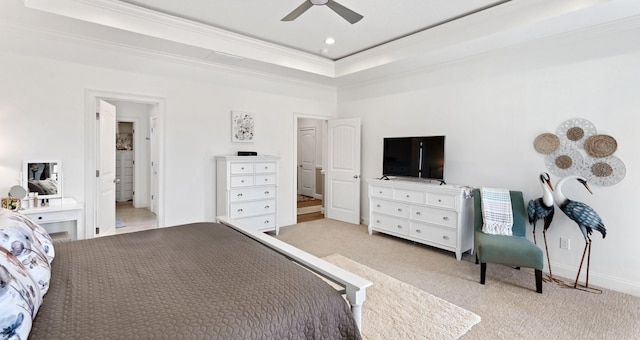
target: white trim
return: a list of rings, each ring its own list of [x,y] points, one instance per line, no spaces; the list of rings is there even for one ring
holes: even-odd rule
[[[97,150],[98,146],[96,142],[97,128],[96,112],[98,112],[98,99],[135,102],[154,105],[157,107],[156,113],[159,120],[158,139],[159,157],[158,161],[160,165],[159,170],[159,184],[158,193],[159,199],[158,203],[157,222],[159,227],[165,226],[165,186],[163,166],[164,162],[164,156],[163,135],[164,127],[163,120],[165,109],[165,100],[162,98],[147,96],[89,89],[85,89],[85,143],[86,147],[85,162],[85,238],[95,238],[96,214],[96,192],[97,188],[96,177]]]
[[[640,297],[640,284],[635,282],[616,277],[600,274],[597,272],[591,271],[589,274],[589,286],[600,287]],[[562,264],[552,262],[551,265],[554,277],[563,279],[568,285],[569,283],[572,288],[578,269],[577,267],[569,266]],[[583,269],[578,283],[584,285],[586,272],[584,267]]]
[[[208,49],[240,57],[250,56],[253,60],[280,65],[294,69],[334,78],[334,61],[311,54],[217,28],[193,21],[180,18],[120,1],[104,0],[57,0],[53,2],[49,0],[23,0],[26,7],[128,31],[176,42]]]

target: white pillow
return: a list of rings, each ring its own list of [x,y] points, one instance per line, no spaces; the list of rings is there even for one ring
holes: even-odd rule
[[[21,263],[17,258],[4,248],[0,246],[0,282],[3,282],[0,286],[0,329],[5,337],[12,339],[14,338],[27,339],[32,326],[32,321],[36,314],[39,308],[41,299],[39,290]]]
[[[49,263],[51,263],[55,257],[55,251],[52,238],[44,228],[29,218],[25,215],[13,212],[12,218],[18,219],[24,223],[28,227],[32,230],[40,242],[42,246],[46,256]]]
[[[44,296],[48,290],[51,273],[51,268],[43,247],[33,230],[26,225],[22,219],[12,214],[0,214],[0,246],[10,252],[24,267],[33,280],[38,285],[40,292],[40,296]]]

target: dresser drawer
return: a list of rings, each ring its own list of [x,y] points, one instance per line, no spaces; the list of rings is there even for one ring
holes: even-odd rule
[[[275,173],[276,171],[276,163],[274,162],[266,162],[262,163],[256,163],[255,166],[255,173]]]
[[[56,212],[45,212],[39,213],[39,212],[24,214],[32,220],[37,223],[50,223],[55,222],[66,221],[76,219],[76,212],[61,211]]]
[[[371,186],[370,189],[370,196],[375,197],[388,198],[392,198],[393,196],[393,192],[392,188],[383,187]]]
[[[409,204],[393,201],[380,200],[376,199],[372,199],[371,202],[372,206],[370,208],[372,211],[382,213],[393,215],[399,217],[408,218],[410,211]]]
[[[383,229],[391,232],[403,235],[409,235],[409,229],[410,225],[408,220],[380,214],[373,213],[372,216],[371,225],[375,228]]]
[[[276,175],[256,175],[255,178],[255,185],[275,185],[276,181]]]
[[[453,211],[439,209],[422,206],[415,206],[411,205],[410,212],[411,219],[426,222],[443,226],[450,228],[457,228],[457,213]]]
[[[401,189],[393,189],[393,198],[401,201],[413,203],[424,204],[425,200],[425,193],[420,191],[409,190]]]
[[[435,206],[440,207],[455,209],[456,207],[456,196],[449,195],[433,194],[429,193],[428,195],[427,193],[427,204]]]
[[[253,186],[254,184],[254,176],[232,176],[230,179],[230,183],[232,188],[235,187],[240,187]]]
[[[276,228],[276,218],[275,214],[271,214],[267,215],[263,215],[245,218],[238,219],[238,221],[244,224],[257,229],[257,230],[272,229]]]
[[[229,195],[230,195],[229,200],[232,202],[239,202],[258,199],[275,198],[275,194],[276,192],[275,187],[260,187],[258,188],[247,188],[231,189]]]
[[[254,171],[254,164],[252,163],[231,163],[230,166],[230,170],[231,174],[252,174]]]
[[[265,200],[261,201],[236,203],[230,204],[230,218],[240,218],[246,216],[253,216],[261,214],[275,213],[276,200]]]
[[[436,243],[443,246],[455,248],[457,243],[456,238],[456,230],[454,229],[442,228],[425,224],[415,222],[411,222],[410,231],[410,236],[427,241],[427,242]]]

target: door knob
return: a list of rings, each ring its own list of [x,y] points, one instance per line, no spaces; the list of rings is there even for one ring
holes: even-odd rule
[[[117,179],[117,178],[113,180],[113,183],[119,183],[120,181],[120,179]]]

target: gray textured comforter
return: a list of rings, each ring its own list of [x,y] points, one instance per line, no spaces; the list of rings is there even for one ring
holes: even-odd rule
[[[50,288],[34,322],[30,339],[342,339],[359,339],[360,336],[348,306],[340,294],[316,276],[277,253],[224,225],[211,223],[199,223],[128,234],[56,244],[56,257],[53,263]]]

